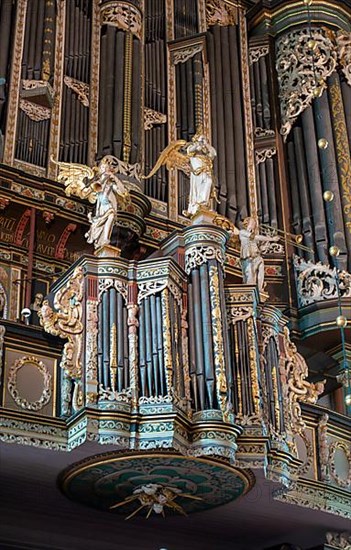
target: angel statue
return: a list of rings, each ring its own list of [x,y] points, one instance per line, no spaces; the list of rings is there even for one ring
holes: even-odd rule
[[[214,185],[213,162],[216,156],[216,151],[203,134],[198,133],[193,136],[191,143],[184,140],[179,140],[171,142],[161,153],[154,167],[148,176],[143,179],[151,178],[163,164],[169,170],[176,168],[182,170],[186,175],[190,176],[190,188],[188,209],[182,213],[188,217],[192,218],[201,210],[211,210],[211,199],[216,198]]]
[[[243,229],[234,228],[234,234],[239,236],[241,244],[240,256],[242,265],[243,279],[244,283],[247,284],[258,285],[259,292],[264,291],[264,264],[259,245],[260,242],[275,241],[279,241],[279,236],[271,237],[259,234],[257,219],[253,217],[247,217],[243,222]]]
[[[114,157],[110,156],[105,156],[96,167],[91,168],[87,166],[74,163],[55,162],[59,167],[58,181],[65,184],[67,196],[74,195],[96,204],[94,214],[88,213],[88,219],[91,225],[89,230],[85,235],[87,239],[88,243],[93,243],[95,249],[99,249],[110,244],[113,227],[117,219],[117,209],[125,210],[130,202],[130,196],[122,181],[118,178],[114,170]]]

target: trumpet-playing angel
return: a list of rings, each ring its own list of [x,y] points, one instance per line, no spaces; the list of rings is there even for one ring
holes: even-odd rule
[[[151,178],[164,163],[169,170],[176,168],[181,170],[190,177],[190,184],[189,201],[187,211],[182,212],[188,217],[192,217],[201,209],[211,210],[211,202],[212,198],[216,198],[214,186],[213,163],[216,156],[216,150],[210,144],[205,136],[201,134],[196,134],[189,143],[184,140],[179,140],[172,142],[162,151],[158,160],[151,172],[144,179]]]
[[[113,227],[116,222],[118,209],[125,209],[130,202],[130,195],[123,183],[114,172],[114,157],[107,156],[102,159],[97,167],[91,168],[87,166],[73,163],[72,164],[60,162],[56,163],[59,167],[58,181],[62,182],[66,187],[66,192],[67,196],[74,195],[96,204],[94,214],[88,213],[88,219],[91,225],[89,230],[85,235],[88,242],[93,244],[96,250],[110,243]]]

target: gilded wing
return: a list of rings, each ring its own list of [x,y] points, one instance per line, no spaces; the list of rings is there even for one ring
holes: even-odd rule
[[[177,169],[181,170],[190,177],[190,166],[189,159],[186,153],[181,152],[181,148],[182,149],[189,144],[186,140],[178,140],[170,143],[161,153],[155,165],[151,171],[147,176],[142,176],[142,179],[148,179],[152,177],[159,169],[162,165],[166,165],[166,168],[169,170],[177,168]]]
[[[95,170],[83,164],[62,162],[56,162],[51,156],[51,161],[59,167],[59,171],[57,181],[64,184],[66,189],[65,190],[67,196],[76,196],[83,199],[87,199],[92,203],[96,203],[96,194],[93,190],[90,185],[86,185],[85,178],[92,179],[95,174]]]

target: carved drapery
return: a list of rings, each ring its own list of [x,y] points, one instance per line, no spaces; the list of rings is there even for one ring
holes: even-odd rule
[[[59,290],[54,297],[54,303],[55,311],[50,306],[48,300],[44,300],[42,308],[38,313],[41,324],[46,332],[51,334],[69,340],[65,345],[60,366],[64,369],[65,373],[71,378],[76,379],[80,379],[82,375],[81,355],[82,349],[82,335],[83,331],[82,316],[83,284],[83,275],[82,268],[78,266],[63,289]]]
[[[327,87],[326,78],[333,73],[337,65],[337,55],[334,44],[329,36],[324,30],[315,28],[311,29],[306,28],[288,32],[278,39],[276,46],[276,65],[280,91],[279,95],[282,119],[281,133],[286,138],[298,116],[302,113],[311,102],[314,96],[314,91],[318,86],[322,91]],[[316,42],[316,47],[312,53],[307,44],[311,39]]]

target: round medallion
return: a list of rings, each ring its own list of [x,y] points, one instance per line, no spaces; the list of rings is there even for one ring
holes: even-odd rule
[[[128,454],[106,453],[75,464],[66,469],[59,477],[59,484],[65,495],[84,504],[118,513],[130,518],[138,514],[148,518],[151,514],[167,516],[173,514],[186,514],[206,510],[233,501],[250,490],[254,483],[253,473],[246,471],[240,471],[217,460],[186,457],[180,455],[163,453],[151,454]]]

